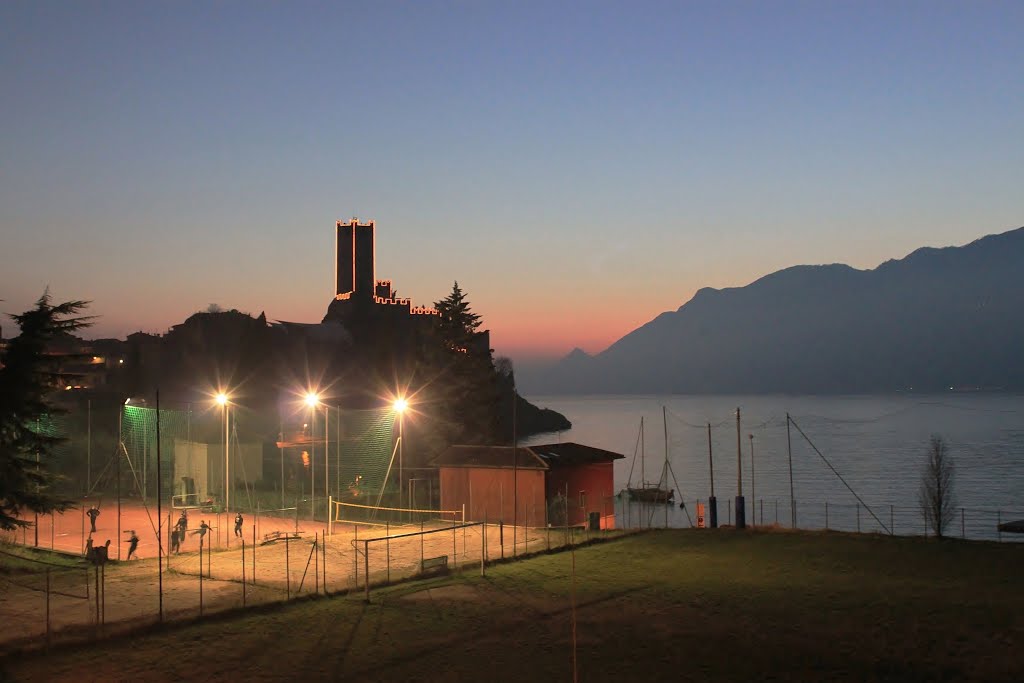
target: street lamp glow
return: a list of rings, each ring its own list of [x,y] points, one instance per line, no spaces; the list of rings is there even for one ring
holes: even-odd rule
[[[305,398],[305,402],[307,406],[312,407],[319,405],[320,401],[319,396],[316,394],[311,392],[306,394]]]
[[[397,398],[393,403],[393,407],[396,412],[401,413],[407,408],[407,401],[403,398]]]
[[[227,405],[229,399],[227,395],[223,393],[219,393],[215,396],[215,400],[218,405],[223,406]]]

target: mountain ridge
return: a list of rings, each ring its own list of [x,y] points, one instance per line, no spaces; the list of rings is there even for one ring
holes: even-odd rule
[[[848,393],[946,389],[950,386],[1024,390],[1024,361],[1017,349],[1024,349],[1024,328],[1019,311],[1024,310],[1024,227],[1002,233],[987,235],[962,246],[917,248],[901,259],[891,259],[864,271],[845,264],[796,265],[770,273],[742,287],[702,288],[674,311],[664,311],[593,356],[575,351],[541,372],[521,374],[521,385],[534,393]]]

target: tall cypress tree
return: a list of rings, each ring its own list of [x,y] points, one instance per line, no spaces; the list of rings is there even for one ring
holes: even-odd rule
[[[52,305],[47,291],[40,298],[33,309],[19,315],[11,315],[20,328],[19,336],[10,341],[0,360],[0,529],[12,530],[29,524],[17,517],[23,509],[37,514],[63,510],[71,503],[54,496],[51,485],[57,476],[52,467],[53,450],[64,439],[40,432],[38,425],[62,411],[52,403],[52,392],[68,378],[46,354],[47,345],[61,335],[70,334],[91,324],[91,317],[76,316],[89,302],[73,301]]]

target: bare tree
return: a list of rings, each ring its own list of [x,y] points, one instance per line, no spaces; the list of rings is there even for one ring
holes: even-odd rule
[[[937,537],[942,537],[944,531],[952,520],[955,512],[954,481],[955,467],[952,459],[948,452],[947,444],[941,436],[933,435],[930,440],[919,493],[919,502],[926,521]]]

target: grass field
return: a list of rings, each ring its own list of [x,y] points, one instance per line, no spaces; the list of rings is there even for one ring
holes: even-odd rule
[[[1024,599],[1018,581],[1024,558],[1024,546],[839,534],[672,530],[634,536],[576,550],[576,659],[580,681],[743,680],[1024,680]],[[378,590],[369,605],[356,596],[317,599],[48,653],[23,654],[0,660],[0,679],[17,681],[108,680],[572,680],[571,553],[558,553],[488,568],[485,579],[478,571]]]

